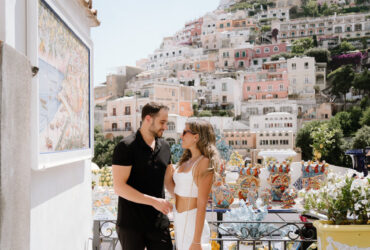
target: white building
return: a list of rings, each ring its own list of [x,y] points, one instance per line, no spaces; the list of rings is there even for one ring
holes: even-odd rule
[[[336,15],[324,17],[310,18],[303,18],[281,22],[280,20],[273,20],[271,27],[272,29],[277,28],[279,31],[278,38],[284,42],[292,42],[295,40],[306,37],[311,37],[316,34],[318,40],[323,47],[330,48],[336,46],[342,38],[355,38],[368,36],[370,29],[370,19],[367,13],[355,13],[357,14],[340,15]]]
[[[296,117],[297,117],[298,113],[298,108],[297,101],[293,100],[256,100],[252,102],[242,102],[241,107],[241,116],[242,120],[248,122],[249,124],[249,120],[251,116],[261,116],[274,112],[284,112],[289,113]]]
[[[171,146],[176,143],[179,143],[182,134],[184,129],[185,129],[185,124],[188,118],[188,117],[181,116],[174,114],[169,114],[168,119],[168,129],[164,131],[163,136],[165,139],[170,145]]]
[[[314,98],[315,94],[314,86],[316,85],[316,72],[315,57],[293,57],[295,58],[288,59],[287,62],[288,71],[289,87],[288,93],[291,95],[297,95],[301,98],[310,99]]]
[[[251,116],[250,119],[250,128],[251,132],[262,132],[275,131],[277,132],[292,131],[295,133],[297,130],[297,118],[295,115],[285,112],[273,112],[265,115],[257,116]]]
[[[268,6],[267,10],[266,10],[259,12],[255,15],[255,18],[259,21],[262,19],[277,19],[281,21],[287,21],[290,19],[289,14],[289,9],[291,8],[271,8]]]
[[[202,36],[205,35],[212,34],[216,33],[217,29],[216,25],[218,20],[217,14],[210,12],[203,16],[203,22],[201,32],[202,30]]]
[[[208,86],[211,91],[212,95],[212,102],[218,105],[222,108],[234,107],[236,115],[240,113],[240,108],[242,96],[241,87],[241,83],[237,80],[229,77],[227,78],[212,79],[208,82]]]

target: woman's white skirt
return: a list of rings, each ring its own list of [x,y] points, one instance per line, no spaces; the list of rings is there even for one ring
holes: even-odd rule
[[[195,229],[195,224],[196,218],[197,208],[187,211],[178,213],[174,207],[174,216],[175,238],[176,246],[177,250],[189,250],[192,243]],[[210,229],[208,224],[206,220],[205,220],[202,234],[201,239],[202,250],[211,250],[210,239]]]

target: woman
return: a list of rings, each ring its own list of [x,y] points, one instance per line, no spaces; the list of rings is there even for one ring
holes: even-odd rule
[[[174,214],[175,238],[177,250],[200,250],[211,249],[210,242],[210,230],[207,222],[205,219],[206,211],[206,207],[213,180],[215,169],[217,169],[220,161],[215,144],[216,141],[214,131],[210,123],[204,120],[199,119],[195,120],[191,119],[186,122],[186,126],[181,137],[184,152],[179,162],[176,170],[169,167],[166,172],[165,183],[167,189],[176,199]]]

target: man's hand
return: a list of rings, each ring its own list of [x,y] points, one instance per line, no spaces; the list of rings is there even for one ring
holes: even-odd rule
[[[164,214],[168,214],[171,210],[172,212],[172,204],[164,199],[159,198],[155,198],[154,197],[152,206],[157,210]]]

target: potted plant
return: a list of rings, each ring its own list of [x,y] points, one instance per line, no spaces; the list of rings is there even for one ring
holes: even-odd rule
[[[319,249],[349,249],[366,248],[370,247],[370,225],[369,221],[370,211],[370,177],[364,177],[360,173],[353,171],[348,171],[346,176],[335,174],[331,172],[328,175],[326,180],[318,190],[303,190],[300,195],[304,197],[304,207],[305,211],[312,211],[323,214],[327,216],[327,220],[318,220],[313,223],[316,228],[318,236],[318,243]]]

